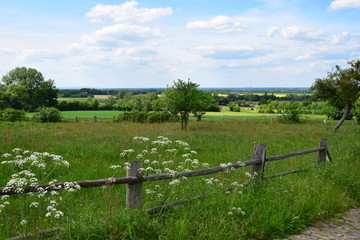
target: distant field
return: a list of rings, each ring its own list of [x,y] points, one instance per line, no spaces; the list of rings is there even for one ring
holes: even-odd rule
[[[297,95],[309,95],[311,94],[295,93],[268,93],[268,95],[273,95],[277,97],[285,97],[290,94]],[[248,93],[251,94],[261,96],[265,95],[265,93]],[[226,97],[230,94],[217,94],[220,96]],[[238,95],[247,95],[244,93],[240,94],[235,94]]]

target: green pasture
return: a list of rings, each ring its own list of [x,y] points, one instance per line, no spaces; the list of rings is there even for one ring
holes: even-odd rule
[[[125,175],[124,168],[110,169],[110,165],[124,165],[125,161],[135,160],[138,152],[142,153],[144,147],[152,148],[151,142],[141,145],[133,138],[140,135],[157,141],[159,135],[167,137],[174,142],[178,140],[187,142],[195,153],[193,157],[201,163],[207,163],[212,167],[225,163],[250,160],[254,144],[267,143],[267,157],[317,147],[320,139],[326,138],[329,143],[329,149],[333,162],[298,173],[272,179],[251,181],[247,175],[250,171],[250,167],[208,176],[181,179],[181,185],[173,187],[169,181],[144,182],[144,202],[143,208],[130,211],[125,211],[125,185],[110,186],[106,189],[96,188],[82,189],[74,193],[60,192],[63,200],[57,207],[63,211],[64,216],[59,219],[45,217],[46,205],[33,209],[28,206],[34,200],[33,196],[20,195],[8,197],[9,204],[0,214],[0,238],[4,239],[35,231],[61,227],[65,230],[55,234],[54,239],[275,239],[296,233],[320,219],[325,219],[360,203],[360,181],[358,176],[360,148],[360,141],[355,141],[360,134],[359,126],[343,125],[337,133],[332,132],[332,125],[315,122],[296,124],[283,124],[278,122],[226,121],[211,120],[209,121],[190,121],[188,130],[180,131],[180,123],[146,124],[123,122],[89,122],[44,124],[28,122],[0,122],[0,156],[6,153],[11,153],[14,148],[39,152],[46,152],[60,155],[71,164],[67,170],[58,169],[46,174],[56,177],[59,182],[80,180],[101,179],[113,176],[120,177]],[[265,175],[277,173],[315,165],[316,153],[277,161],[266,164]],[[207,198],[197,200],[151,216],[146,213],[144,209],[196,196],[207,193]],[[12,173],[12,169],[0,163],[0,186],[5,186]],[[237,188],[233,191],[224,190],[228,186],[234,186],[234,182],[241,183],[250,181],[250,186]],[[134,149],[134,154],[125,159],[119,156],[122,151],[127,149]],[[223,185],[209,184],[210,178],[216,179]],[[154,194],[145,192],[151,190],[157,191],[157,185],[163,190]],[[27,220],[27,224],[23,225],[18,224],[23,220]],[[158,146],[158,152],[162,151],[165,147]],[[168,153],[164,152],[162,158],[166,158]],[[180,156],[173,161],[185,158]]]

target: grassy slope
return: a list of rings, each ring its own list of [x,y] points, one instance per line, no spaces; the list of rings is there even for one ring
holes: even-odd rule
[[[209,198],[191,203],[150,218],[143,211],[124,212],[124,186],[119,186],[107,191],[96,189],[84,189],[72,196],[66,196],[68,203],[64,211],[66,217],[58,223],[66,229],[61,237],[65,239],[96,239],[116,237],[131,239],[270,239],[290,234],[320,218],[325,218],[354,204],[360,204],[360,184],[356,170],[360,168],[359,153],[360,145],[359,141],[352,141],[360,135],[359,127],[344,126],[336,133],[331,132],[331,126],[315,123],[292,125],[245,122],[207,122],[191,122],[189,130],[180,132],[178,124],[147,124],[102,122],[94,123],[72,123],[50,124],[20,123],[0,123],[0,154],[5,153],[16,147],[42,152],[46,151],[62,155],[71,165],[70,170],[58,178],[59,182],[86,179],[97,179],[111,176],[115,173],[107,166],[120,163],[119,154],[122,150],[136,147],[132,140],[133,136],[145,136],[153,138],[160,135],[187,141],[198,154],[197,158],[216,166],[222,163],[250,159],[254,143],[267,143],[268,156],[316,147],[320,138],[327,138],[334,163],[308,172],[259,182],[241,190],[243,194],[237,192],[225,193],[205,185],[203,181],[195,179],[188,182],[195,187],[174,198],[180,199],[208,192],[212,193]],[[299,159],[295,158],[266,165],[267,174],[283,171],[314,163],[315,154],[311,154]],[[0,226],[8,226],[0,229],[0,236],[12,237],[20,231],[17,217],[15,223],[0,221]],[[229,181],[243,181],[247,169],[214,176]],[[228,215],[234,206],[245,211],[245,215],[238,214]],[[39,217],[41,228],[51,228],[50,222]],[[0,182],[2,186],[6,183],[5,173],[0,171]],[[145,199],[145,207],[150,207],[154,205]],[[14,209],[14,216],[21,214]],[[9,216],[0,215],[1,220]],[[15,199],[14,208],[18,206]],[[125,175],[121,171],[118,176]]]

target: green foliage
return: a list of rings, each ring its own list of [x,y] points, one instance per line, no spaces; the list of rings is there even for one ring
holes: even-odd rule
[[[181,129],[186,129],[188,123],[189,115],[191,112],[198,116],[202,117],[201,116],[211,103],[212,97],[210,94],[203,91],[197,89],[198,84],[194,83],[189,80],[186,82],[180,79],[175,82],[173,86],[167,88],[164,93],[165,97],[165,103],[167,107],[170,112],[175,114],[180,113],[181,123]]]
[[[13,108],[28,110],[32,111],[41,106],[50,107],[57,105],[57,97],[58,91],[55,87],[53,80],[49,80],[45,81],[42,73],[32,68],[21,67],[17,67],[2,77],[2,82],[6,84],[7,89],[6,92],[9,96],[9,103]]]
[[[334,127],[334,131],[338,129],[350,113],[356,101],[360,95],[360,60],[354,60],[348,62],[352,68],[342,69],[338,66],[335,66],[335,71],[328,73],[328,76],[322,79],[318,78],[312,86],[311,89],[313,93],[313,100],[325,100],[332,106],[340,111],[344,110],[343,111],[343,115],[340,120],[338,124]]]
[[[148,123],[158,123],[172,121],[177,121],[178,119],[176,115],[171,114],[167,111],[153,111],[149,112],[134,110],[130,111],[126,111],[121,113],[116,117],[115,121],[119,122],[120,121],[129,121],[143,123],[147,122]]]
[[[172,115],[167,111],[153,111],[148,113],[147,120],[148,123],[158,123],[170,121],[171,118],[172,120]]]
[[[299,117],[301,113],[300,104],[301,103],[296,102],[292,102],[290,103],[285,105],[284,108],[283,110],[282,108],[282,114],[277,118],[281,121],[286,122],[296,123],[300,122],[300,118]]]
[[[37,109],[37,113],[31,118],[35,121],[43,123],[48,122],[61,122],[62,120],[62,115],[60,111],[56,108],[52,107],[42,107]]]
[[[18,110],[11,108],[7,108],[2,111],[0,111],[0,120],[3,121],[11,121],[9,122],[22,121],[27,120],[27,118],[25,116],[25,111],[23,110]]]

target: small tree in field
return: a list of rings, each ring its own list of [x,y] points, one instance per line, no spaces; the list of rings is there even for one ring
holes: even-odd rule
[[[202,91],[197,89],[199,85],[190,81],[190,79],[186,82],[182,80],[178,79],[174,84],[173,86],[167,88],[164,93],[165,95],[165,103],[170,112],[175,113],[180,113],[181,123],[181,128],[186,130],[187,126],[190,113],[203,112],[206,108],[206,103],[210,104],[209,96]]]
[[[356,101],[359,97],[360,93],[360,60],[354,60],[347,63],[351,65],[352,68],[342,69],[338,66],[335,67],[335,71],[328,73],[328,77],[321,79],[316,79],[314,84],[312,85],[311,89],[313,92],[313,98],[316,100],[325,100],[332,106],[340,110],[343,110],[343,115],[339,121],[333,129],[335,132],[347,118],[353,108]]]

